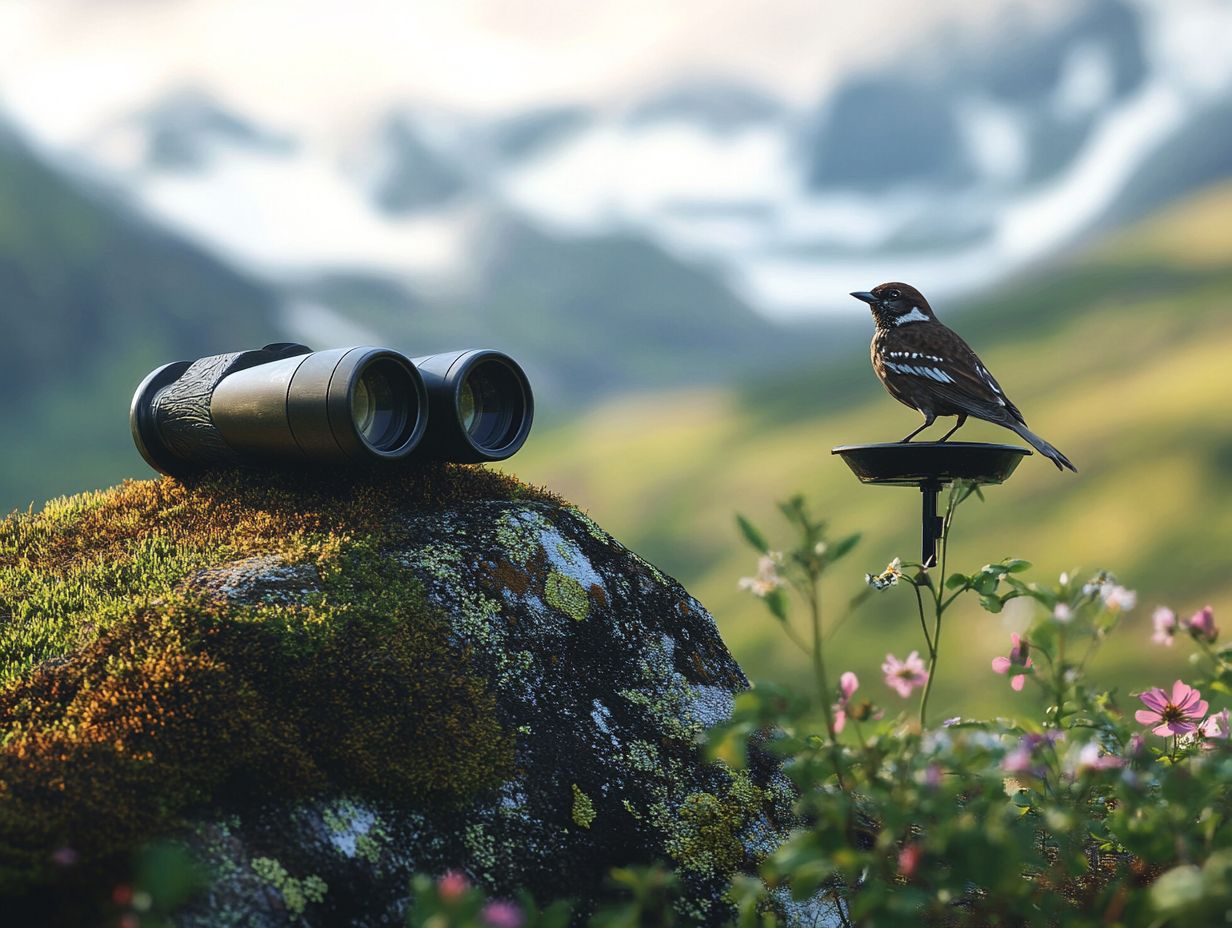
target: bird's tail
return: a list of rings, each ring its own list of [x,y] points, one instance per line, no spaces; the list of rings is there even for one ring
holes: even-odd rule
[[[1023,424],[1015,422],[1006,424],[1036,449],[1039,453],[1053,461],[1059,470],[1067,468],[1076,473],[1077,469],[1065,455],[1049,443],[1033,433]]]

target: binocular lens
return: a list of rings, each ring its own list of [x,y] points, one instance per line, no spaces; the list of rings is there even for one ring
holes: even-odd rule
[[[364,442],[379,451],[393,451],[406,443],[418,412],[413,415],[408,405],[417,398],[416,388],[405,368],[392,359],[380,359],[368,365],[355,382],[351,398],[351,415],[357,431]]]
[[[512,437],[515,404],[519,404],[522,393],[519,383],[507,366],[497,361],[482,361],[474,366],[464,378],[459,391],[459,417],[462,425],[473,442],[486,449],[499,449],[508,444]]]

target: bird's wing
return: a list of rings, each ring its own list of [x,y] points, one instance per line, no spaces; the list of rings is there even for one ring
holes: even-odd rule
[[[930,339],[916,352],[900,352],[887,356],[887,361],[898,374],[922,378],[932,393],[955,407],[977,417],[993,421],[1004,420],[1024,422],[1022,415],[975,353],[958,334],[946,329],[942,337]]]

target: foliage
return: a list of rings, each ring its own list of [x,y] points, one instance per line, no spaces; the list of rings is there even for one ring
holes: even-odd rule
[[[1195,690],[1227,698],[1232,692],[1232,646],[1221,646],[1209,606],[1183,623],[1170,610],[1157,610],[1155,646],[1166,647],[1182,636],[1195,647],[1187,684],[1180,681],[1129,700],[1089,679],[1089,663],[1137,598],[1105,571],[1081,581],[1065,573],[1053,584],[1028,579],[1029,563],[1011,558],[945,576],[945,540],[939,569],[897,562],[865,580],[875,596],[906,587],[921,625],[929,666],[912,685],[903,686],[902,662],[887,654],[886,684],[903,696],[922,690],[917,716],[881,718],[886,709],[854,698],[859,682],[851,671],[834,691],[824,686],[825,667],[818,663],[815,699],[785,698],[781,691],[754,689],[738,700],[732,721],[711,731],[710,750],[735,763],[748,736],[773,722],[768,744],[798,788],[800,825],[761,867],[765,887],[740,883],[744,925],[773,923],[786,891],[797,904],[827,904],[840,923],[855,925],[976,925],[999,924],[1132,925],[1197,924],[1232,911],[1232,754],[1227,711],[1215,711]],[[928,696],[943,647],[943,616],[956,599],[971,596],[993,615],[1015,598],[1037,603],[1035,620],[986,671],[964,666],[953,672],[987,674],[986,686],[1010,686],[1024,702],[1019,719],[952,720],[925,728]],[[740,530],[761,556],[782,565],[811,617],[821,612],[814,585],[797,579],[818,570],[817,538],[824,528],[796,500],[785,507],[796,541],[783,555],[770,550],[761,532],[742,519]],[[773,620],[795,637],[780,585],[763,571],[751,592],[761,597]],[[946,534],[972,487],[955,486],[945,521]],[[823,630],[814,622],[815,650]]]
[[[814,686],[804,691],[765,684],[739,695],[731,719],[706,733],[708,753],[740,770],[756,749],[778,756],[797,790],[797,825],[754,874],[737,875],[729,892],[732,922],[746,928],[807,923],[876,926],[1090,925],[1151,926],[1215,924],[1232,917],[1232,731],[1229,714],[1201,697],[1232,697],[1232,645],[1221,645],[1213,609],[1206,607],[1184,620],[1167,608],[1156,609],[1150,647],[1167,649],[1184,639],[1194,648],[1186,681],[1147,680],[1144,692],[1126,696],[1097,684],[1088,671],[1102,646],[1136,604],[1136,595],[1103,570],[1086,578],[1069,571],[1052,583],[1032,579],[1030,562],[1014,557],[947,574],[948,537],[959,507],[978,492],[960,484],[949,495],[939,564],[927,567],[894,559],[882,572],[865,574],[864,598],[901,595],[918,617],[925,646],[902,660],[890,653],[881,668],[889,696],[880,704],[860,695],[859,676],[846,670],[832,688],[820,580],[860,541],[857,535],[833,536],[799,496],[779,505],[793,539],[780,551],[751,520],[737,516],[738,531],[758,555],[757,571],[738,584],[761,602],[772,622],[814,663]],[[1015,718],[951,719],[927,726],[928,697],[948,643],[964,630],[947,628],[949,609],[960,599],[973,599],[991,616],[1015,599],[1032,603],[1034,619],[1006,642],[1006,654],[976,668],[955,659],[949,672],[975,675],[979,689],[1006,688],[1021,704]],[[626,908],[602,909],[587,924],[668,924],[648,885],[670,900],[671,873],[653,869],[643,874]],[[891,702],[919,696],[916,712],[895,714]],[[539,911],[526,899],[520,912],[530,919]]]

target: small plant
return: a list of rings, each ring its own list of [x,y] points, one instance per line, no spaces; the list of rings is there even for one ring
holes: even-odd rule
[[[1195,648],[1190,679],[1145,688],[1129,707],[1087,678],[1091,659],[1136,603],[1136,595],[1105,571],[1083,580],[1064,574],[1052,585],[1028,579],[1029,562],[1011,558],[947,576],[947,540],[957,511],[978,489],[958,484],[949,496],[937,569],[895,559],[881,573],[865,575],[866,596],[908,586],[921,626],[925,648],[885,659],[885,684],[904,698],[921,691],[916,718],[887,718],[872,702],[855,700],[859,679],[848,669],[832,691],[823,650],[819,577],[857,542],[854,535],[831,547],[799,497],[780,507],[794,528],[794,542],[780,555],[746,519],[739,519],[742,535],[760,552],[759,574],[740,583],[761,599],[792,641],[812,654],[815,682],[814,699],[803,700],[777,688],[757,688],[739,697],[732,720],[709,733],[710,752],[738,765],[753,732],[761,732],[798,788],[799,827],[763,863],[760,881],[742,878],[731,887],[742,925],[757,926],[816,918],[844,925],[1201,925],[1222,922],[1232,911],[1232,730],[1227,709],[1214,710],[1207,698],[1232,695],[1232,645],[1222,646],[1210,606],[1182,622],[1168,608],[1155,611],[1153,642],[1167,648],[1183,630]],[[1020,719],[951,720],[927,728],[929,696],[937,676],[946,614],[958,599],[969,594],[992,614],[1017,597],[1037,602],[1036,619],[988,668],[988,683],[1025,693]],[[811,619],[812,641],[804,640],[791,622],[787,589],[800,595]]]

